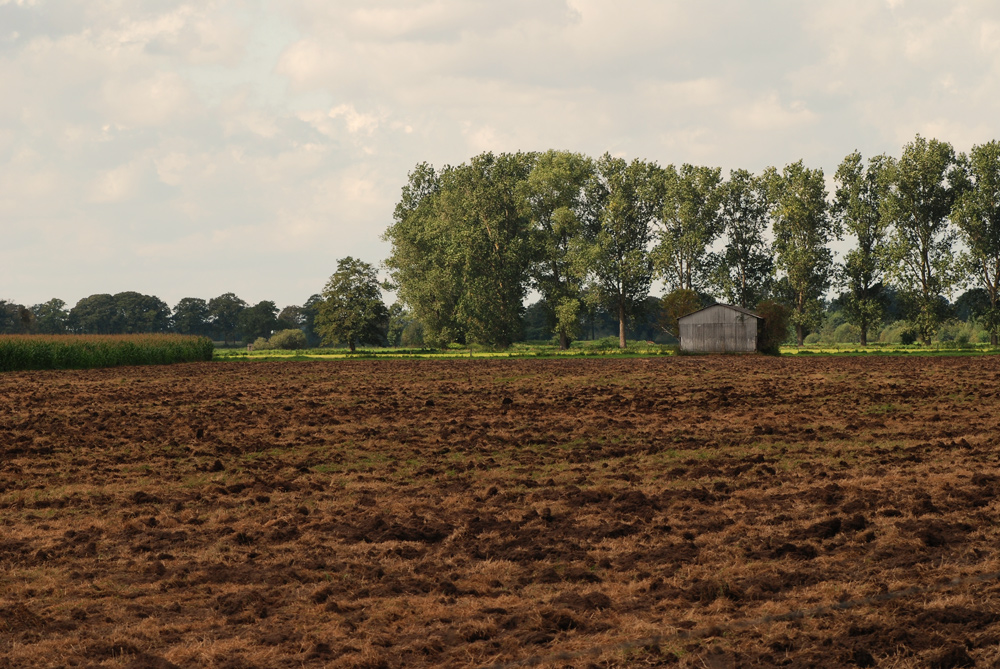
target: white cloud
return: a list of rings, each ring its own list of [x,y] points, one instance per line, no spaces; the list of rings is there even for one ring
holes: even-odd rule
[[[814,2],[642,0],[619,4],[598,0],[386,0],[372,3],[289,0],[279,3],[168,0],[139,4],[120,0],[62,0],[58,6],[24,0],[0,0],[0,218],[18,227],[17,245],[0,272],[8,298],[37,303],[56,295],[71,302],[88,293],[136,289],[158,294],[171,303],[188,294],[209,297],[232,289],[250,301],[300,302],[322,287],[339,257],[350,254],[376,263],[388,252],[381,238],[408,172],[417,162],[458,163],[481,151],[563,149],[758,170],[799,160],[832,173],[846,152],[895,153],[917,132],[953,141],[959,150],[992,139],[1000,106],[1000,6],[990,3],[818,0]],[[41,248],[49,263],[37,264]]]

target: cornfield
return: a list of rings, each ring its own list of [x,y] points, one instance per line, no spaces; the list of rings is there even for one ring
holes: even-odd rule
[[[209,338],[166,334],[138,335],[0,335],[0,371],[56,369],[74,369],[137,365],[168,364],[180,362],[206,361],[212,359],[213,345]]]

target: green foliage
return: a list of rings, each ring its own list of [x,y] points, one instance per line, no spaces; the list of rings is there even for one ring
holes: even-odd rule
[[[5,300],[0,300],[0,334],[26,334],[31,331],[34,319],[32,312],[24,306]]]
[[[894,226],[890,252],[893,263],[890,274],[894,282],[910,304],[909,312],[919,337],[925,344],[929,343],[942,317],[939,303],[943,294],[949,294],[961,277],[954,260],[953,250],[956,234],[949,221],[952,206],[964,183],[964,176],[958,166],[953,148],[950,144],[933,139],[929,140],[917,135],[914,141],[906,145],[899,161],[891,164],[889,173],[891,186],[885,200],[885,213]]]
[[[521,337],[521,319],[530,266],[535,256],[530,220],[517,197],[519,186],[529,176],[534,160],[534,155],[524,153],[495,155],[486,153],[473,158],[470,163],[446,172],[442,182],[441,201],[443,215],[458,229],[457,245],[449,251],[457,258],[462,288],[455,313],[469,341],[493,347],[506,347]]]
[[[281,310],[277,317],[277,330],[296,329],[301,330],[305,324],[306,320],[306,311],[304,307],[293,305],[288,305]]]
[[[321,294],[312,294],[302,308],[302,314],[303,320],[301,328],[306,337],[308,346],[313,347],[320,345],[321,338],[316,329],[316,320],[319,314],[319,306],[323,300]]]
[[[791,306],[790,321],[796,328],[798,344],[802,344],[806,333],[817,328],[821,322],[823,313],[822,299],[831,282],[833,274],[833,257],[827,243],[839,236],[838,225],[827,214],[825,181],[822,169],[806,169],[801,160],[785,167],[780,174],[773,168],[769,168],[766,175],[773,203],[773,221],[774,244],[778,267],[782,272]]]
[[[842,323],[834,330],[831,340],[835,343],[861,343],[861,331],[860,327],[852,323]]]
[[[224,343],[235,342],[237,338],[240,314],[247,308],[248,304],[231,292],[211,299],[208,303],[209,320],[216,335],[222,338]]]
[[[974,146],[968,157],[962,156],[959,161],[963,169],[967,188],[957,196],[951,215],[967,250],[960,259],[962,268],[986,294],[988,305],[980,309],[978,315],[990,335],[991,343],[996,344],[1000,330],[1000,142],[992,141],[986,144]]]
[[[662,180],[657,178],[659,167],[636,159],[631,162],[605,154],[595,164],[595,170],[586,187],[587,208],[584,232],[588,245],[585,256],[593,274],[593,288],[610,313],[617,315],[619,322],[619,347],[626,348],[626,320],[643,311],[653,276],[652,261],[647,250],[652,240],[652,225],[662,206]]]
[[[664,296],[661,300],[661,306],[660,327],[679,340],[679,334],[678,319],[701,308],[701,299],[696,291],[684,288],[678,288]]]
[[[581,329],[580,319],[581,301],[575,297],[566,296],[561,298],[555,307],[555,329],[559,336],[561,350],[567,350],[570,341],[579,337]]]
[[[423,347],[425,344],[423,324],[419,321],[414,320],[407,323],[400,336],[400,345],[404,347]]]
[[[778,302],[766,299],[757,305],[756,313],[763,318],[763,324],[758,333],[758,349],[763,353],[773,355],[780,355],[780,346],[787,337],[791,314],[791,310],[786,306]]]
[[[346,343],[353,353],[359,343],[382,344],[385,340],[385,333],[388,326],[389,312],[382,301],[380,286],[375,268],[369,264],[348,256],[338,261],[337,270],[328,281],[323,291],[317,319],[317,328],[325,344]]]
[[[536,240],[530,233],[531,221],[519,194],[535,160],[532,154],[500,154],[484,153],[457,167],[447,167],[438,175],[429,165],[420,164],[411,175],[394,215],[395,221],[384,236],[392,245],[392,253],[386,263],[400,298],[423,324],[426,340],[437,345],[468,341],[494,346],[506,346],[520,337],[522,304],[527,285],[530,266],[536,255]]]
[[[549,340],[554,336],[549,305],[543,300],[539,300],[527,306],[523,316],[523,321],[524,337],[526,341],[536,341]]]
[[[534,244],[531,274],[533,285],[542,295],[541,304],[547,317],[548,325],[559,337],[561,349],[566,349],[579,330],[578,319],[569,312],[579,311],[583,285],[587,272],[585,252],[582,242],[583,194],[586,183],[593,173],[593,162],[583,155],[569,152],[549,151],[539,155],[527,178],[520,184],[518,193],[531,221]]]
[[[187,297],[181,299],[175,306],[170,321],[172,330],[180,334],[209,336],[211,331],[209,302],[200,298]]]
[[[272,336],[268,341],[269,348],[283,350],[297,350],[307,348],[307,340],[305,334],[299,329],[292,329],[280,330]]]
[[[123,334],[164,332],[168,329],[170,311],[166,304],[158,298],[131,291],[114,294],[96,294],[81,299],[69,313],[67,320],[68,329],[81,334]]]
[[[663,198],[657,228],[658,243],[652,254],[656,271],[672,288],[692,290],[704,288],[709,281],[709,248],[722,231],[721,203],[724,191],[720,168],[701,167],[684,164],[678,171],[671,165],[661,171]]]
[[[397,301],[389,307],[389,317],[386,335],[386,341],[389,346],[397,347],[401,345],[402,334],[409,323],[413,322],[413,317],[411,313],[404,305]]]
[[[836,172],[837,190],[833,213],[848,233],[856,238],[857,246],[846,254],[839,282],[849,292],[844,305],[847,317],[859,328],[861,345],[866,345],[868,332],[882,320],[885,314],[886,295],[881,281],[890,262],[888,247],[889,219],[882,213],[889,186],[889,166],[892,160],[885,156],[878,156],[870,160],[866,170],[859,152],[854,152],[846,157]]]
[[[745,170],[735,170],[730,173],[730,179],[720,187],[721,221],[726,243],[721,252],[710,254],[707,260],[710,286],[728,303],[751,309],[757,304],[771,295],[774,278],[773,254],[765,238],[765,233],[768,227],[770,204],[766,186],[762,180]]]
[[[48,334],[53,335],[66,333],[69,314],[64,301],[56,297],[47,302],[32,306],[31,310],[34,316],[34,331],[40,334]]]
[[[244,341],[262,337],[266,338],[281,327],[277,317],[279,310],[274,302],[266,300],[241,310],[237,318],[238,327],[243,336]]]
[[[451,169],[446,167],[440,175],[428,163],[420,163],[410,174],[394,212],[394,222],[382,237],[393,245],[386,263],[401,302],[409,307],[415,316],[424,326],[426,340],[432,345],[443,346],[453,342],[465,342],[465,332],[458,321],[456,311],[462,293],[461,270],[458,252],[454,250],[457,245],[457,227],[444,217],[440,200],[443,175]]]
[[[209,338],[161,334],[151,335],[122,335],[112,336],[58,335],[0,336],[0,371],[113,367],[127,365],[165,364],[212,360],[213,344]]]

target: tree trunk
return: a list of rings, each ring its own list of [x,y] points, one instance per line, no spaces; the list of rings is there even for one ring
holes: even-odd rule
[[[626,348],[625,316],[625,308],[623,303],[620,303],[619,308],[619,320],[620,328],[619,332],[620,336],[620,348],[622,349]]]
[[[348,343],[350,353],[354,353],[356,349],[356,345],[354,340],[352,338]]]
[[[564,331],[560,331],[559,336],[559,342],[560,350],[568,350],[569,346],[569,339],[567,335]]]
[[[865,347],[867,346],[867,328],[863,327],[862,326],[860,336],[860,346]]]
[[[804,344],[805,332],[804,327],[799,323],[796,327],[797,344],[800,348]]]
[[[990,333],[990,345],[995,348],[998,344],[998,336],[996,332],[995,331]]]

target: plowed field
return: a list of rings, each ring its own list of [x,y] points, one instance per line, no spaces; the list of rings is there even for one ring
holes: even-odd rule
[[[1000,571],[1000,358],[750,358],[721,357],[617,360],[226,363],[0,375],[0,666],[211,667],[474,666],[538,659],[551,666],[828,667],[985,667],[1000,664],[1000,582],[979,576]],[[658,635],[658,643],[621,644]],[[808,616],[772,618],[805,609]]]

